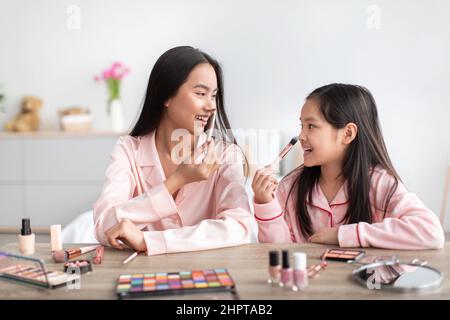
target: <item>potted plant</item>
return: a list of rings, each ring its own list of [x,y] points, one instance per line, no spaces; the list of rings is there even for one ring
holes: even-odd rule
[[[123,132],[124,128],[123,111],[121,99],[121,83],[124,78],[129,72],[129,68],[125,66],[122,62],[114,62],[108,69],[104,70],[100,76],[95,76],[95,81],[105,81],[108,91],[109,95],[107,107],[107,111],[111,121],[111,127],[112,131],[117,132]]]
[[[4,112],[3,101],[4,103],[5,96],[2,91],[2,87],[4,86],[0,85],[0,112]]]

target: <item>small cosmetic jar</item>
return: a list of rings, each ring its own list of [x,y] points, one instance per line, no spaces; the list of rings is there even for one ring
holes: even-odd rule
[[[75,260],[73,261],[69,261],[64,264],[64,272],[71,271],[74,273],[78,273],[76,271],[74,272],[72,271],[79,269],[81,275],[82,274],[92,271],[92,266],[90,261],[88,260]]]

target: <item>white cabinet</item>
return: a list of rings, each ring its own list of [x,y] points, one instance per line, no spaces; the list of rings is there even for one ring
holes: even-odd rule
[[[0,228],[9,226],[20,227],[20,220],[22,216],[26,218],[25,211],[25,198],[23,185],[19,184],[8,183],[0,182]]]
[[[0,140],[0,181],[21,181],[24,179],[23,168],[21,161],[23,161],[23,153],[22,144],[12,139],[4,140]]]
[[[47,230],[50,224],[60,224],[64,225],[80,214],[91,209],[93,204],[99,196],[104,180],[105,170],[110,161],[110,154],[119,135],[110,133],[99,133],[79,134],[57,133],[14,134],[0,133],[0,230],[18,229],[22,218],[27,217],[31,219],[32,228],[36,230]]]

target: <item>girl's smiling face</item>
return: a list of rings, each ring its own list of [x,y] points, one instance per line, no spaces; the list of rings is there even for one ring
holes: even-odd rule
[[[182,128],[186,129],[192,134],[194,134],[194,123],[204,129],[210,116],[212,115],[216,108],[217,82],[216,74],[214,69],[209,63],[203,63],[198,65],[192,70],[187,79],[179,88],[175,96],[171,98],[166,102],[167,112],[167,117],[172,123],[175,128]]]
[[[345,152],[348,146],[343,140],[344,137],[345,127],[341,129],[337,129],[327,122],[320,110],[320,107],[316,99],[308,99],[303,106],[301,113],[300,120],[302,128],[299,137],[304,153],[304,164],[306,167],[319,166],[341,162],[345,156]]]

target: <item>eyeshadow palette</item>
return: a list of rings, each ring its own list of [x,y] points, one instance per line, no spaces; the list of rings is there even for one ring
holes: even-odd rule
[[[27,265],[17,264],[16,265],[12,265],[0,269],[0,276],[9,279],[15,280],[29,284],[37,285],[43,287],[52,288],[56,288],[66,284],[71,281],[78,279],[78,275],[75,274],[71,275],[58,271],[48,271],[43,268]]]
[[[72,261],[69,261],[64,264],[64,272],[70,271],[69,272],[69,273],[73,273],[73,271],[79,270],[81,275],[82,274],[93,271],[92,270],[92,266],[90,261],[88,260],[76,260]]]
[[[227,291],[234,295],[236,294],[234,282],[226,269],[210,269],[206,270],[200,270],[176,272],[161,272],[141,274],[124,274],[119,277],[116,293],[119,299],[133,297],[157,295],[195,293],[214,291]]]
[[[342,261],[357,260],[364,256],[365,252],[366,251],[360,250],[355,250],[333,249],[328,249],[322,256],[322,260],[329,260]]]

